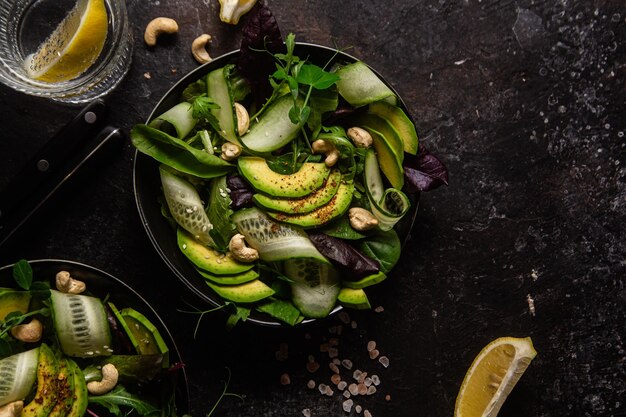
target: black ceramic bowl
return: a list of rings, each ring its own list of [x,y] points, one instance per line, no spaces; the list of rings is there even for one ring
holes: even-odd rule
[[[142,153],[136,152],[135,157],[133,178],[136,202],[141,219],[150,240],[163,260],[181,282],[200,298],[214,306],[224,305],[223,299],[213,292],[178,248],[175,231],[162,215],[159,198],[162,194],[158,167],[159,163]],[[223,55],[187,74],[172,87],[158,103],[148,118],[148,122],[178,103],[182,92],[186,86],[214,70],[236,61],[239,55],[238,50]],[[323,65],[329,62],[356,62],[357,58],[331,48],[312,44],[297,43],[294,53],[301,57],[307,57],[310,62]],[[410,195],[412,206],[410,211],[395,227],[403,243],[408,237],[417,212],[418,195]],[[253,311],[247,321],[259,324],[277,326],[283,323],[263,313]],[[385,81],[399,99],[398,103],[408,115],[409,114],[403,101],[395,89]],[[340,307],[336,307],[333,312],[339,311]],[[384,81],[383,77],[378,73],[376,74]]]
[[[107,298],[120,308],[131,307],[143,314],[155,325],[169,348],[170,359],[171,363],[181,362],[180,354],[171,334],[157,313],[141,295],[119,279],[105,272],[90,266],[72,261],[51,259],[28,261],[33,270],[33,281],[46,281],[50,283],[51,288],[55,288],[55,277],[57,272],[64,270],[69,272],[71,276],[86,283],[88,293],[101,298]],[[174,389],[177,416],[189,412],[189,400],[187,380],[184,367],[171,374],[171,378],[165,378],[158,388],[160,392],[153,395],[158,399],[162,393],[171,393]],[[12,277],[13,265],[8,265],[0,268],[0,286],[12,288],[16,286]]]

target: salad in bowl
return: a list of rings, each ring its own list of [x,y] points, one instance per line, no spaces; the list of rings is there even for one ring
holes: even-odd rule
[[[127,285],[107,273],[80,263],[61,260],[40,260],[28,262],[23,260],[0,269],[0,413],[5,416],[41,417],[123,416],[154,416],[173,417],[188,406],[186,381],[178,353],[170,334],[149,304]]]
[[[140,212],[154,245],[174,272],[197,293],[218,305],[231,306],[233,320],[246,319],[293,325],[311,319],[324,318],[342,306],[360,309],[371,307],[367,294],[371,287],[385,280],[401,256],[402,238],[407,235],[415,215],[419,192],[448,181],[444,166],[425,150],[420,152],[415,127],[397,93],[375,71],[361,61],[335,49],[296,42],[292,33],[283,42],[266,14],[256,12],[245,29],[241,50],[225,55],[201,67],[182,79],[157,106],[147,123],[134,126],[130,136],[138,152],[135,168],[135,189]],[[428,174],[419,165],[427,159],[432,163]]]

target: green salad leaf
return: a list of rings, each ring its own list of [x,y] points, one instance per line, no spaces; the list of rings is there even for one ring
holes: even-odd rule
[[[105,394],[96,396],[89,396],[88,399],[89,403],[97,404],[105,408],[111,413],[118,417],[122,417],[127,415],[127,410],[122,410],[120,406],[133,410],[142,416],[155,416],[160,414],[160,410],[150,403],[129,392],[121,385],[117,385],[113,390]]]

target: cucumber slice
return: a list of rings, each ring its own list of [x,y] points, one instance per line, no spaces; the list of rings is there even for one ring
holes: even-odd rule
[[[198,240],[207,245],[215,245],[209,233],[213,227],[204,210],[202,202],[195,188],[186,180],[172,173],[164,166],[160,166],[160,175],[164,193],[169,209],[175,221],[182,227],[193,235]]]
[[[221,106],[217,109],[210,110],[218,120],[220,125],[221,131],[217,132],[226,140],[233,143],[239,143],[236,131],[237,122],[234,107],[234,102],[228,80],[233,67],[233,65],[229,65],[215,70],[209,73],[207,77],[207,95],[213,99],[215,103]]]
[[[345,65],[335,72],[340,76],[340,80],[336,83],[339,94],[349,103],[355,107],[360,107],[376,101],[388,98],[392,101],[395,101],[395,94],[363,61],[358,61],[351,64]]]
[[[156,122],[161,121],[165,121],[174,126],[178,139],[183,139],[192,131],[198,121],[193,118],[192,105],[187,102],[181,102],[156,118],[155,119]]]
[[[55,330],[63,352],[68,356],[76,357],[109,356],[112,352],[112,341],[106,312],[100,299],[89,296],[63,293],[51,289],[51,309]]]
[[[138,354],[142,355],[159,354],[163,354],[163,368],[169,367],[169,349],[156,327],[141,313],[131,308],[124,308],[119,312],[126,324],[127,328],[130,332],[129,336],[132,335],[131,340]]]
[[[406,195],[401,191],[394,188],[390,188],[385,190],[380,173],[376,156],[373,150],[368,150],[365,160],[364,169],[364,176],[367,195],[371,205],[372,212],[379,221],[379,228],[382,230],[390,230],[408,211],[410,207],[410,201]]]
[[[338,274],[330,265],[307,259],[294,259],[285,261],[284,266],[284,271],[286,276],[294,281],[291,285],[292,295],[292,302],[300,311],[304,316],[312,318],[322,318],[327,317],[334,307],[340,290]]]
[[[258,119],[258,122],[252,125],[248,133],[240,138],[244,146],[253,151],[262,153],[269,152],[279,149],[293,140],[298,134],[302,125],[301,123],[296,124],[292,123],[289,117],[289,112],[293,105],[293,100],[290,93],[279,98],[264,111]]]
[[[11,402],[19,400],[24,400],[33,388],[36,379],[38,363],[39,348],[35,348],[0,360],[0,407]]]
[[[315,247],[303,230],[298,227],[277,222],[257,208],[249,208],[237,211],[232,218],[240,233],[244,235],[247,243],[258,251],[261,259],[268,262],[299,258],[312,258],[324,263],[329,262]]]

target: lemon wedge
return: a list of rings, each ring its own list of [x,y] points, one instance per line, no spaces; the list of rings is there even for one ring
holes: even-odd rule
[[[495,417],[508,396],[532,360],[537,354],[530,338],[501,337],[491,342],[480,351],[467,372],[456,400],[454,417]]]
[[[106,40],[108,28],[108,17],[104,0],[79,0],[74,7],[46,40],[41,44],[36,52],[25,59],[25,69],[30,77],[37,80],[52,83],[60,82],[74,79],[83,73],[96,61],[102,50]]]

